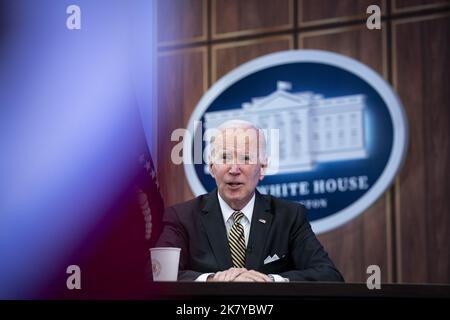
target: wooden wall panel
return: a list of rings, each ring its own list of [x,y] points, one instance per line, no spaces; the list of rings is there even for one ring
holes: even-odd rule
[[[355,20],[356,19],[364,19],[369,16],[366,13],[367,7],[371,5],[376,5],[380,6],[382,13],[386,12],[386,0],[342,0],[338,1],[322,0],[299,0],[298,9],[298,20],[299,26],[308,26],[328,23],[332,23]]]
[[[393,60],[394,84],[404,104],[410,125],[410,144],[405,164],[400,176],[399,187],[399,196],[397,200],[397,220],[399,280],[403,282],[450,282],[450,148],[449,140],[450,134],[450,100],[449,93],[450,47],[448,39],[450,31],[450,13],[443,16],[421,17],[397,21],[393,26]]]
[[[309,32],[301,33],[299,37],[299,44],[300,48],[309,49],[316,49],[332,51],[354,58],[369,66],[380,74],[386,78],[387,73],[386,52],[386,26],[382,24],[382,30],[368,30],[365,25],[360,25],[349,27],[338,28]]]
[[[403,12],[408,12],[421,10],[428,9],[438,8],[448,6],[450,6],[450,0],[392,0],[392,10],[394,13]]]
[[[218,79],[237,66],[248,61],[260,56],[278,51],[293,49],[293,37],[289,35],[285,35],[254,40],[234,42],[212,46],[212,78],[213,82],[217,81]]]
[[[165,45],[183,43],[206,40],[207,34],[207,0],[157,0],[157,37],[159,45]]]
[[[342,272],[347,282],[364,282],[367,277],[366,270],[367,266],[374,264],[380,266],[382,274],[382,281],[386,282],[392,280],[391,239],[390,221],[389,198],[387,194],[391,191],[387,191],[380,199],[360,216],[339,228],[319,236],[319,238],[338,267]],[[382,75],[386,73],[385,48],[385,36],[384,31],[375,30],[368,30],[364,25],[359,26],[339,28],[303,33],[299,36],[299,44],[301,48],[326,50],[336,52],[356,59],[369,66]]]
[[[165,201],[165,205],[168,206],[193,198],[184,173],[184,168],[182,164],[178,165],[174,164],[171,160],[171,154],[172,148],[178,143],[170,141],[171,133],[178,128],[186,128],[190,116],[198,101],[207,88],[207,52],[206,47],[198,47],[200,48],[182,50],[160,54],[158,58],[158,144],[158,169],[161,191]]]
[[[283,30],[293,27],[293,0],[279,0],[275,1],[271,0],[212,0],[212,35],[213,39],[236,36]]]

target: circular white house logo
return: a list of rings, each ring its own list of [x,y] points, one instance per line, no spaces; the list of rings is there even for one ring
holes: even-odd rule
[[[308,210],[308,218],[314,231],[320,233],[334,229],[359,215],[377,200],[393,181],[402,163],[406,151],[408,133],[406,118],[400,101],[392,89],[376,72],[356,60],[334,53],[316,50],[292,50],[266,55],[241,65],[216,82],[205,94],[196,107],[189,121],[188,130],[195,133],[193,137],[230,119],[240,119],[252,122],[263,129],[278,129],[277,144],[277,172],[266,176],[257,187],[260,192],[303,204]],[[216,184],[201,156],[199,160],[197,147],[192,138],[184,140],[184,159],[184,166],[189,185],[196,196],[214,190]],[[200,145],[202,153],[206,146],[204,140]]]

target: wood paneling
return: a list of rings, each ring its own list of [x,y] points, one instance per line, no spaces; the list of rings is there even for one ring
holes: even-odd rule
[[[301,33],[299,37],[299,44],[300,48],[309,49],[316,49],[332,51],[354,58],[369,66],[383,76],[386,77],[387,72],[386,53],[386,42],[385,25],[383,23],[381,30],[368,30],[365,25],[360,25],[356,26]]]
[[[450,202],[449,198],[450,192],[450,100],[449,93],[450,47],[448,39],[450,28],[450,14],[444,16],[430,16],[397,21],[393,26],[393,66],[394,84],[404,104],[409,121],[410,135],[410,144],[404,167],[400,176],[397,206],[399,251],[398,255],[399,265],[399,280],[406,282],[450,282]]]
[[[298,18],[299,26],[306,26],[355,20],[356,19],[363,19],[368,17],[366,11],[368,6],[373,5],[378,5],[380,8],[382,13],[386,13],[386,1],[380,0],[342,0],[338,1],[322,0],[299,0],[298,11]]]
[[[450,0],[392,0],[392,10],[394,13],[401,12],[407,12],[428,9],[450,6]]]
[[[212,46],[212,78],[214,82],[231,70],[241,64],[260,56],[271,53],[284,50],[288,50],[293,48],[293,36],[278,36],[267,38],[254,40],[234,42]]]
[[[359,217],[339,228],[319,236],[319,238],[336,264],[343,274],[347,282],[363,282],[367,277],[366,270],[369,265],[375,264],[381,267],[382,279],[385,282],[392,278],[392,263],[390,253],[391,240],[389,200],[386,193]],[[348,27],[303,33],[300,37],[299,44],[301,48],[326,50],[336,52],[356,59],[369,66],[381,74],[386,74],[385,50],[386,52],[384,29],[378,30],[368,30],[364,25],[353,27]]]
[[[341,272],[347,282],[365,282],[368,276],[366,270],[369,265],[378,265],[381,270],[381,278],[382,282],[388,282],[392,279],[390,263],[392,263],[390,254],[390,237],[388,229],[389,225],[388,221],[389,215],[386,211],[388,204],[387,196],[383,196],[370,207],[364,214],[335,230],[319,235],[318,237],[333,261]]]
[[[194,41],[206,40],[207,34],[207,0],[157,0],[157,29],[158,43],[161,45],[165,45],[182,43],[186,43]]]
[[[212,33],[213,39],[236,36],[283,30],[293,27],[293,0],[279,0],[275,1],[271,0],[212,0]]]
[[[171,135],[174,129],[181,128],[186,128],[190,116],[198,101],[207,88],[207,63],[206,47],[199,47],[199,48],[175,51],[162,54],[158,58],[158,139],[159,143],[158,148],[158,176],[166,207],[184,201],[193,197],[187,182],[182,164],[174,164],[171,160],[171,154],[172,148],[179,142],[171,142]]]

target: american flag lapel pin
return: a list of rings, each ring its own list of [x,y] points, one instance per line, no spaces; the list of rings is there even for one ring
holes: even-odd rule
[[[266,223],[266,220],[262,219],[259,219],[259,223],[260,222],[264,224]]]

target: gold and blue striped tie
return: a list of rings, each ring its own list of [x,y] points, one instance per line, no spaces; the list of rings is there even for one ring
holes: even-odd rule
[[[245,268],[245,256],[246,248],[245,243],[244,230],[240,222],[241,218],[244,216],[242,212],[237,211],[233,213],[233,224],[230,231],[229,236],[229,243],[233,266],[237,268]]]

